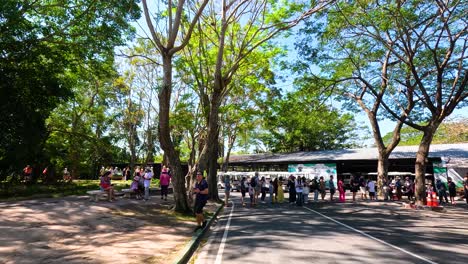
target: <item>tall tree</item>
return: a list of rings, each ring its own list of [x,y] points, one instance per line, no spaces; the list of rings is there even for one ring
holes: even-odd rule
[[[219,121],[220,107],[223,101],[232,89],[231,83],[235,78],[237,71],[243,67],[254,67],[254,65],[248,65],[250,55],[257,50],[268,51],[267,42],[282,33],[296,25],[305,18],[327,6],[331,1],[321,1],[313,2],[313,7],[309,6],[302,1],[276,2],[261,0],[239,0],[229,1],[224,0],[212,2],[208,7],[199,26],[201,37],[196,41],[202,55],[210,68],[194,68],[198,71],[198,75],[204,78],[198,88],[203,89],[201,98],[207,119],[207,136],[200,160],[200,167],[207,168],[211,199],[218,199],[217,190],[217,175],[219,151],[219,136],[220,130]]]
[[[307,56],[321,62],[323,76],[340,82],[343,93],[352,98],[366,112],[373,127],[374,138],[379,151],[379,183],[385,178],[388,167],[388,156],[400,140],[400,131],[403,124],[422,130],[425,135],[421,142],[416,164],[416,191],[418,200],[424,200],[424,188],[426,160],[433,134],[442,120],[452,112],[467,97],[466,86],[466,24],[463,17],[463,5],[461,0],[448,3],[437,1],[407,1],[403,2],[385,1],[354,1],[340,2],[333,7],[333,11],[321,16],[325,24],[325,30],[321,30],[319,25],[310,25],[308,33],[317,33],[322,49],[309,48]],[[383,117],[393,117],[396,121],[391,143],[385,146],[378,122]]]
[[[27,1],[5,0],[0,3],[0,79],[0,124],[5,128],[0,131],[0,174],[4,175],[27,162],[33,162],[39,157],[47,135],[44,123],[50,112],[59,103],[72,95],[70,91],[74,81],[68,73],[73,72],[79,65],[88,64],[98,68],[101,62],[112,60],[115,46],[125,44],[125,35],[131,34],[130,20],[138,18],[139,9],[134,0],[112,0],[108,1],[80,0]]]
[[[209,0],[204,0],[199,3],[186,2],[185,0],[171,1],[155,1],[158,8],[168,7],[162,12],[151,14],[146,0],[142,0],[146,24],[149,30],[152,42],[162,58],[163,76],[161,88],[159,92],[159,121],[158,125],[159,133],[159,140],[165,155],[168,159],[169,165],[173,174],[174,193],[175,203],[175,210],[181,212],[189,212],[190,208],[188,204],[187,195],[185,185],[185,178],[178,153],[171,137],[170,118],[170,107],[173,84],[173,59],[175,54],[183,49],[188,43],[190,39],[194,28],[200,16]],[[188,27],[182,27],[184,20],[189,22]]]

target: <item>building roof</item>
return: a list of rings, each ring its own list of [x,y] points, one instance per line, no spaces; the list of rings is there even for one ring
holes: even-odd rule
[[[241,155],[235,155],[230,157],[230,164],[240,163],[244,164],[255,163],[296,163],[322,161],[365,160],[378,160],[378,153],[377,148],[362,148],[360,149],[324,150],[324,151],[297,152],[291,153],[280,153]],[[440,158],[446,160],[448,164],[453,163],[468,164],[468,143],[460,143],[458,144],[437,144],[431,145],[430,149],[429,158]],[[414,159],[418,150],[418,146],[397,146],[390,156],[390,159]]]

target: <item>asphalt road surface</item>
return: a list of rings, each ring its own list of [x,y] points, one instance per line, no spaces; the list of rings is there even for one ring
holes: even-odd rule
[[[271,205],[262,202],[254,208],[242,207],[239,201],[240,193],[231,193],[233,206],[225,208],[218,221],[208,234],[203,244],[194,257],[196,264],[227,263],[387,263],[395,264],[404,263],[437,263],[464,264],[468,263],[468,208],[464,206],[449,209],[447,213],[437,213],[429,211],[404,209],[396,203],[372,202],[363,202],[339,204],[326,202],[310,203],[301,207],[286,202],[280,205]]]

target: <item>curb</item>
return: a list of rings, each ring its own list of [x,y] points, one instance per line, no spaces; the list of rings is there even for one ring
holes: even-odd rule
[[[206,232],[209,228],[214,220],[218,215],[222,208],[224,208],[224,204],[220,205],[214,214],[208,221],[206,227],[200,231],[197,231],[192,237],[188,244],[187,244],[173,263],[174,264],[184,264],[188,262],[192,256],[195,250],[198,246],[201,238]]]

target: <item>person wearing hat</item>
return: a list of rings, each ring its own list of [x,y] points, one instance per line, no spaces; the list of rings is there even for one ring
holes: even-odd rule
[[[168,189],[171,179],[171,176],[170,176],[166,167],[167,166],[163,166],[162,171],[160,176],[161,194],[161,199],[165,199],[165,201],[167,201]]]

